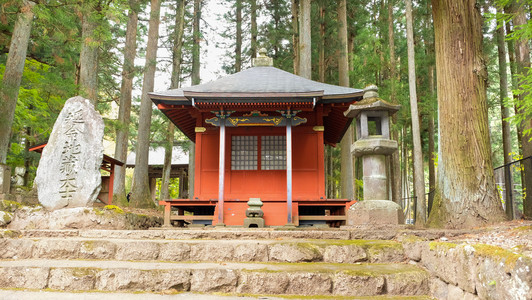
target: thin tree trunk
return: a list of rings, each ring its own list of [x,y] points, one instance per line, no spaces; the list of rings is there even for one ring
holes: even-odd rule
[[[511,136],[510,125],[507,120],[510,115],[509,108],[503,104],[508,95],[508,87],[507,68],[506,57],[507,53],[504,39],[505,39],[504,21],[500,20],[499,19],[495,33],[497,42],[498,52],[499,74],[500,87],[499,92],[501,113],[502,131],[503,149],[504,165],[509,164],[512,160],[511,151],[512,153],[511,140]],[[512,202],[512,183],[511,176],[505,176],[505,183],[506,213],[509,220],[514,219],[514,214]],[[500,13],[499,8],[496,12]]]
[[[487,73],[482,54],[482,18],[475,0],[432,0],[432,7],[435,37],[437,83],[439,120],[438,181],[433,209],[429,221],[431,226],[455,228],[469,228],[500,221],[505,219],[496,190],[491,158],[491,151],[489,139],[486,88]]]
[[[168,126],[167,133],[167,138],[165,148],[165,153],[161,184],[161,189],[160,200],[169,199],[169,185],[171,176],[172,160],[172,150],[174,141],[174,137],[175,125],[170,121]]]
[[[89,4],[85,4],[83,8],[82,29],[82,40],[80,58],[80,73],[79,86],[81,95],[89,99],[96,109],[98,101],[98,54],[97,37],[94,35],[98,25],[94,15],[98,13],[93,6]]]
[[[299,46],[299,0],[291,0],[292,25],[293,41],[292,40],[293,54],[293,66],[294,74],[300,75],[299,60],[300,53]]]
[[[526,76],[531,65],[529,40],[521,38],[517,40],[515,46],[517,74],[519,76]],[[523,216],[527,219],[532,219],[532,159],[529,159],[522,164],[524,173],[523,182],[523,187],[526,191],[526,195],[523,200]],[[521,133],[520,139],[523,158],[526,158],[532,156],[532,142],[530,141],[530,137],[523,133],[527,130],[532,129],[532,115],[524,115],[523,120],[519,126]],[[517,6],[516,14],[514,18],[514,26],[517,28],[524,28],[527,24],[527,5],[522,0]],[[528,93],[521,93],[519,96],[519,102],[523,103],[528,95]],[[528,113],[524,109],[520,109],[515,113],[524,114]],[[522,87],[523,82],[517,82],[520,89],[526,90],[526,87]]]
[[[192,85],[196,85],[200,84],[200,46],[201,34],[200,30],[201,14],[201,0],[194,0],[194,6],[193,29],[193,38],[194,40],[192,48],[192,68],[191,77]]]
[[[9,142],[11,135],[11,129],[14,118],[15,110],[24,68],[34,13],[33,12],[33,7],[35,3],[28,1],[24,1],[22,6],[17,16],[12,35],[7,62],[6,62],[4,75],[1,83],[0,94],[0,164],[5,164],[9,147]]]
[[[257,24],[257,0],[250,0],[250,7],[251,31],[251,35],[250,50],[251,58],[256,58],[257,56],[257,37],[258,33]]]
[[[337,0],[338,24],[339,55],[338,58],[339,82],[340,86],[349,86],[349,78],[347,52],[347,23],[346,0]],[[341,157],[341,178],[342,198],[350,199],[354,199],[353,178],[353,167],[351,150],[353,130],[351,125],[344,135],[340,143]]]
[[[394,0],[388,0],[388,36],[390,56],[390,83],[391,93],[390,98],[391,102],[395,104],[397,103],[396,94],[396,65],[395,50],[394,31],[393,8]],[[401,199],[401,183],[400,158],[399,151],[395,151],[391,157],[391,188],[392,200],[401,206],[400,197]],[[397,140],[399,136],[397,130],[392,130],[392,139]],[[392,117],[392,121],[395,125],[397,122],[397,116],[395,113]]]
[[[151,198],[148,171],[148,164],[150,137],[150,128],[152,112],[152,104],[148,94],[154,90],[154,77],[155,77],[158,43],[160,16],[160,0],[151,0],[150,18],[149,22],[148,39],[146,54],[146,58],[140,108],[138,136],[136,152],[136,157],[134,174],[132,192],[130,199],[130,205],[134,207],[154,207],[154,203]]]
[[[241,0],[236,0],[236,32],[235,55],[235,72],[240,72],[242,64],[242,4]]]
[[[319,75],[319,81],[321,82],[325,82],[325,28],[326,24],[325,23],[325,10],[324,3],[320,1],[319,6],[319,19],[320,23],[319,27],[320,29],[319,34],[320,32],[320,38],[318,43],[319,47],[318,51],[319,51],[318,71]]]
[[[172,72],[170,89],[179,89],[180,81],[182,54],[184,27],[184,20],[185,4],[186,0],[178,0],[177,7],[175,25],[175,29],[173,33],[172,62]],[[167,141],[165,147],[165,156],[163,168],[163,172],[161,182],[161,190],[160,199],[169,199],[169,187],[171,175],[172,164],[172,156],[174,139],[175,126],[170,119],[168,122],[167,135]]]
[[[128,22],[126,32],[126,38],[124,50],[124,59],[122,75],[122,80],[120,94],[120,103],[118,119],[119,125],[116,134],[116,139],[115,158],[125,163],[127,157],[129,130],[131,107],[133,81],[135,69],[134,62],[136,54],[136,45],[138,18],[139,4],[139,0],[130,0],[129,5]],[[123,205],[127,205],[125,186],[125,181],[126,165],[121,166],[115,165],[113,193],[113,202]]]
[[[415,176],[414,183],[416,194],[416,225],[423,225],[426,221],[425,187],[424,180],[423,160],[421,144],[419,117],[417,99],[415,65],[415,58],[414,43],[413,28],[412,5],[412,0],[406,0],[407,41],[408,51],[408,63],[410,102],[411,109],[412,131],[413,140],[414,172]]]
[[[299,35],[299,69],[300,73],[299,75],[310,80],[312,75],[311,52],[311,0],[300,0]]]
[[[178,2],[176,14],[175,26],[175,30],[173,34],[174,40],[173,39],[172,56],[172,71],[170,88],[175,89],[179,88],[180,84],[182,57],[184,29],[185,19],[184,21],[186,0],[175,0]]]
[[[428,163],[429,179],[428,215],[432,209],[436,185],[435,151],[435,114],[438,109],[434,106],[437,102],[435,84],[435,66],[431,59],[431,62],[428,69],[430,99],[431,108],[428,113],[429,117],[428,122],[428,142],[429,158]],[[432,19],[430,13],[426,18],[426,25],[429,32],[433,32],[431,24],[432,24]],[[429,58],[434,57],[434,43],[430,43],[427,45]],[[429,12],[431,8],[430,1],[427,1],[427,8]]]

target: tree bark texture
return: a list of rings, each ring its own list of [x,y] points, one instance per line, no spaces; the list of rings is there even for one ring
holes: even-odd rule
[[[318,73],[319,81],[321,82],[325,82],[325,46],[325,31],[326,27],[325,20],[325,10],[324,3],[320,1],[319,8],[319,26],[320,32],[319,30],[320,39],[318,43],[319,47],[318,52],[319,52],[318,65]]]
[[[136,54],[136,44],[139,6],[140,2],[137,0],[129,0],[129,6],[128,19],[126,31],[126,38],[124,50],[124,57],[120,95],[120,103],[118,119],[119,125],[116,134],[116,139],[115,158],[125,163],[127,158],[128,142],[131,108],[133,81],[135,69],[134,62]],[[113,202],[123,205],[127,204],[125,185],[125,181],[126,165],[121,166],[115,165],[113,192]]]
[[[532,158],[522,162],[524,172],[523,183],[523,188],[526,189],[526,195],[523,200],[523,214],[526,219],[532,219]],[[530,48],[528,39],[518,39],[515,45],[517,74],[521,76],[526,76],[531,65],[530,56]],[[521,135],[520,139],[523,158],[532,157],[532,141],[529,141],[532,137],[524,134],[525,131],[532,128],[532,115],[526,115],[520,125],[519,124]],[[514,18],[514,26],[517,28],[522,28],[527,26],[527,9],[528,7],[525,1],[520,1],[517,5],[516,14]],[[522,103],[527,95],[526,93],[521,93],[518,100]],[[515,111],[520,114],[526,114],[525,110]],[[522,83],[518,82],[519,87],[521,88]]]
[[[86,3],[83,8],[82,29],[82,41],[80,57],[80,73],[79,86],[81,95],[90,100],[92,104],[96,107],[98,100],[98,43],[96,35],[95,37],[95,32],[98,26],[96,15],[98,13],[92,5]]]
[[[6,162],[13,120],[25,63],[28,45],[31,31],[31,27],[34,15],[33,10],[34,3],[29,1],[24,1],[22,6],[17,16],[11,39],[9,51],[4,74],[0,88],[0,164],[5,164]]]
[[[169,199],[169,185],[171,176],[172,160],[172,155],[174,139],[175,125],[169,120],[167,132],[165,150],[164,164],[162,174],[160,199],[164,200],[165,199]]]
[[[486,94],[486,85],[487,73],[482,54],[482,18],[475,0],[432,0],[432,11],[434,22],[439,120],[438,180],[434,205],[429,221],[430,226],[454,228],[469,228],[500,221],[505,219],[496,189],[492,166],[488,126],[488,116]]]
[[[176,13],[175,28],[173,34],[172,59],[172,72],[171,78],[170,89],[175,89],[179,88],[180,84],[181,73],[182,55],[183,42],[184,30],[184,24],[185,8],[186,0],[177,0],[178,4]]]
[[[509,164],[512,160],[512,154],[510,123],[506,120],[510,115],[509,108],[503,104],[505,100],[508,96],[508,89],[507,66],[506,58],[507,54],[505,42],[505,36],[504,21],[500,20],[499,19],[495,33],[497,43],[498,51],[499,75],[499,92],[501,113],[502,133],[503,149],[504,165]],[[513,188],[511,176],[505,176],[506,211],[507,217],[510,220],[514,218],[513,204],[508,201],[513,198]]]
[[[241,71],[242,61],[242,0],[236,0],[236,31],[235,54],[235,72],[239,72]]]
[[[407,41],[408,53],[408,64],[409,84],[410,100],[412,127],[413,145],[414,180],[414,184],[416,195],[416,225],[423,225],[426,221],[426,210],[425,191],[424,174],[420,127],[417,99],[416,83],[415,62],[414,40],[413,31],[412,2],[411,0],[406,0]]]
[[[258,33],[257,20],[257,0],[250,0],[250,11],[251,33],[250,52],[251,58],[256,58],[258,49],[257,48],[257,37]]]
[[[348,68],[349,68],[347,56],[347,23],[346,0],[337,0],[338,24],[339,55],[338,59],[339,81],[340,86],[349,86],[349,75]],[[351,125],[344,135],[340,143],[341,157],[341,178],[342,198],[350,199],[354,199],[353,168],[351,149],[353,131]]]
[[[311,0],[300,0],[299,21],[299,70],[300,74],[299,75],[310,80],[312,76],[311,53]]]
[[[193,38],[194,40],[192,48],[192,65],[191,80],[192,85],[196,85],[200,84],[200,48],[201,34],[200,30],[201,14],[201,0],[194,0],[193,21]]]
[[[152,111],[152,103],[147,94],[153,91],[154,87],[154,77],[155,77],[158,43],[160,16],[160,0],[151,0],[148,40],[142,90],[141,103],[139,119],[138,138],[137,142],[135,168],[134,173],[132,192],[130,199],[130,205],[134,207],[153,207],[154,205],[150,195],[148,167],[150,136],[150,130]]]
[[[299,0],[291,0],[292,25],[292,29],[293,39],[292,43],[293,51],[293,66],[294,74],[300,75],[299,60],[300,53],[299,44]]]

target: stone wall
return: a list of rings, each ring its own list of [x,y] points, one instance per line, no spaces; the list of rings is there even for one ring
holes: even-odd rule
[[[431,275],[430,289],[432,295],[438,299],[532,299],[532,258],[515,253],[499,247],[482,244],[456,244],[445,242],[427,242],[414,237],[403,239],[404,250],[409,259],[428,270]]]

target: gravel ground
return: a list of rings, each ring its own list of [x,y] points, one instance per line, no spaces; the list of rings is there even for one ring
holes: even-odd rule
[[[465,234],[449,238],[440,238],[440,240],[448,240],[453,242],[478,243],[486,244],[500,247],[532,257],[532,221],[515,220],[513,221],[506,222],[475,230],[475,234]]]

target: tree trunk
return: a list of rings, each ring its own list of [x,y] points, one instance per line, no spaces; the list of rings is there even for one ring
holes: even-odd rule
[[[34,15],[33,10],[34,3],[29,1],[24,1],[16,20],[12,34],[8,57],[5,67],[5,71],[0,87],[0,164],[5,164],[6,162],[13,120],[25,63],[27,50],[31,31],[31,27]]]
[[[291,0],[292,25],[293,41],[292,45],[293,49],[293,66],[294,74],[300,75],[299,60],[300,53],[299,48],[299,0]]]
[[[241,0],[236,0],[236,31],[235,54],[235,72],[239,72],[241,71],[242,61],[242,4]]]
[[[95,14],[100,13],[95,10],[97,9],[86,3],[83,8],[82,27],[82,38],[80,58],[80,77],[79,82],[80,94],[90,100],[96,109],[98,101],[98,39],[95,35],[95,31],[98,27],[98,23],[95,19]]]
[[[118,119],[119,125],[116,134],[116,139],[115,158],[125,163],[127,158],[128,142],[132,95],[133,80],[135,69],[134,62],[136,54],[136,45],[138,18],[139,4],[139,0],[130,0],[127,26],[126,33],[126,38],[124,50],[124,59],[122,75],[122,80],[120,92],[120,103]],[[113,202],[123,205],[127,205],[125,186],[125,178],[126,168],[125,164],[122,166],[115,165],[113,193]]]
[[[396,93],[396,65],[395,50],[394,31],[393,8],[394,0],[388,0],[388,36],[390,56],[390,86],[391,90],[390,99],[391,103],[397,104]],[[398,204],[401,205],[401,180],[400,159],[399,151],[395,151],[391,157],[391,189],[392,195],[391,199]],[[394,140],[398,140],[398,132],[394,129],[392,132],[392,137]],[[392,115],[392,122],[397,124],[397,114]]]
[[[423,161],[421,141],[419,118],[416,86],[415,63],[414,38],[413,33],[412,0],[406,0],[407,41],[408,51],[408,64],[409,84],[410,100],[412,127],[413,147],[414,179],[414,183],[416,194],[416,225],[423,225],[426,221],[426,209]]]
[[[144,73],[139,120],[138,136],[136,152],[136,158],[131,199],[129,204],[133,207],[154,207],[154,203],[151,198],[150,191],[148,168],[148,164],[150,137],[150,128],[152,112],[152,103],[147,93],[154,91],[154,80],[156,68],[160,15],[160,0],[151,0],[150,18],[149,22],[148,41],[146,52],[146,59]]]
[[[303,78],[311,79],[312,75],[311,54],[311,0],[300,0],[299,23],[299,68],[300,76],[305,77]]]
[[[439,119],[438,181],[434,204],[429,220],[430,226],[454,228],[470,228],[501,221],[505,219],[496,190],[491,158],[491,151],[489,139],[486,88],[487,73],[482,54],[482,19],[475,0],[432,0],[432,9],[434,22]]]
[[[325,82],[325,46],[325,26],[326,28],[325,19],[325,10],[324,3],[320,1],[319,6],[319,17],[320,26],[319,24],[320,32],[319,30],[320,38],[318,43],[319,47],[319,51],[318,49],[319,55],[318,67],[319,81],[321,82]]]
[[[257,37],[258,33],[257,24],[257,0],[250,0],[250,9],[251,33],[250,52],[251,58],[256,58],[257,56]]]
[[[338,59],[339,85],[349,87],[349,78],[347,52],[347,25],[346,0],[337,0],[338,24],[338,38],[339,44]],[[340,143],[341,157],[341,180],[342,198],[349,199],[354,199],[353,180],[353,167],[351,150],[353,130],[351,125],[344,135]]]
[[[194,4],[193,31],[193,38],[194,40],[192,48],[192,65],[191,80],[192,85],[196,85],[200,84],[200,46],[201,34],[200,30],[201,14],[201,0],[194,0]]]
[[[160,199],[162,200],[169,199],[169,185],[171,176],[172,160],[172,152],[173,148],[174,138],[175,125],[170,121],[168,127],[167,135],[167,139],[165,147],[165,151],[164,164],[162,174]]]
[[[495,34],[497,43],[498,51],[499,75],[500,88],[499,90],[501,114],[502,130],[503,149],[504,165],[509,164],[512,160],[511,134],[510,125],[507,120],[510,115],[509,108],[503,104],[508,95],[508,85],[506,55],[507,55],[504,38],[505,39],[504,21],[499,19]],[[512,189],[513,191],[511,176],[505,177],[506,210],[507,218],[510,220],[514,218],[512,199]],[[496,12],[500,13],[499,8]],[[504,170],[506,173],[506,168]]]
[[[175,89],[179,88],[181,71],[182,54],[184,27],[185,0],[178,0],[177,7],[175,25],[175,29],[173,33],[172,62],[172,72],[170,89]],[[174,139],[175,125],[169,120],[167,132],[167,142],[165,146],[165,156],[163,168],[163,172],[161,182],[161,188],[160,199],[169,199],[169,187],[171,175],[172,164],[172,158]]]
[[[525,77],[531,65],[530,54],[529,40],[521,38],[516,41],[515,49],[516,57],[516,67],[517,75]],[[523,187],[526,191],[526,195],[523,200],[523,216],[527,219],[532,219],[532,158],[523,162],[524,177],[523,178]],[[523,158],[526,158],[532,156],[532,141],[530,141],[530,137],[523,133],[527,130],[532,129],[532,115],[526,115],[519,126],[521,134],[520,140]],[[514,26],[517,28],[526,28],[527,24],[527,16],[526,5],[523,0],[517,5],[516,14],[514,18]],[[519,102],[522,104],[529,93],[521,93],[519,96]],[[527,87],[522,87],[523,83],[520,81],[518,85],[520,89],[527,90]],[[525,109],[521,109],[515,113],[526,114]]]
[[[175,30],[173,34],[172,61],[172,68],[170,88],[175,89],[179,88],[180,84],[181,76],[182,52],[183,45],[184,27],[185,22],[184,18],[185,14],[185,8],[186,0],[175,0],[178,2],[176,14],[175,26]]]

